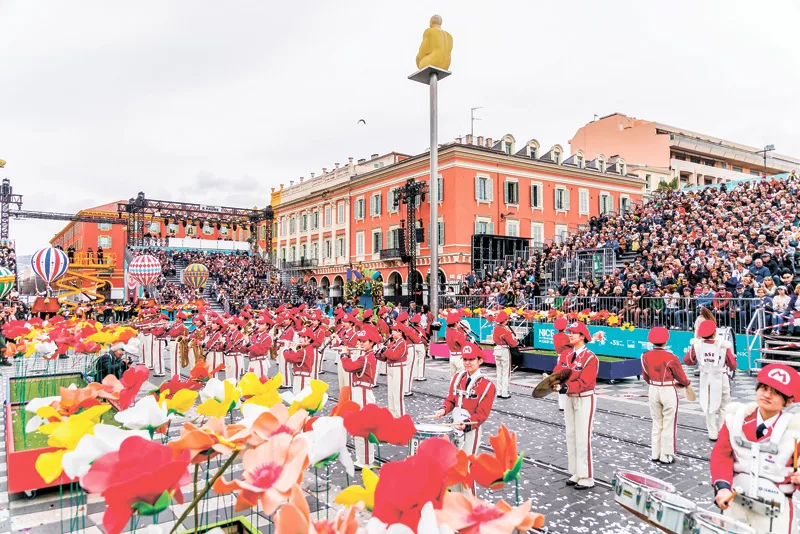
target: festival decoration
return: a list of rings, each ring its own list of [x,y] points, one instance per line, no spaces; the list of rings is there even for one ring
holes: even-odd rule
[[[171,442],[167,445],[177,453],[186,450],[190,451],[191,464],[200,464],[205,463],[209,460],[220,455],[228,455],[243,448],[250,435],[249,427],[239,424],[231,424],[226,426],[221,418],[211,418],[200,428],[189,422],[185,423],[180,433],[181,437],[177,441]]]
[[[365,438],[375,443],[380,442],[385,442],[397,445],[406,445],[416,432],[416,428],[410,414],[395,418],[389,409],[370,403],[357,412],[345,414],[343,418],[345,427],[349,433],[355,437]]]
[[[148,286],[154,283],[158,278],[161,272],[161,264],[158,259],[150,255],[142,255],[136,257],[128,266],[129,276],[133,277],[138,282],[143,286]]]
[[[156,431],[168,423],[171,418],[166,405],[159,405],[158,400],[152,396],[146,396],[131,407],[116,414],[114,418],[126,428],[133,430],[140,430],[144,429],[150,431],[151,438]]]
[[[51,284],[60,278],[66,273],[69,266],[69,261],[67,256],[62,250],[52,247],[48,247],[35,252],[31,258],[31,266],[35,274],[41,278],[49,290]]]
[[[544,517],[540,514],[531,514],[531,499],[514,508],[501,499],[497,504],[493,505],[474,496],[456,492],[449,492],[444,495],[442,508],[436,511],[436,520],[457,532],[526,532],[534,528],[540,528],[544,526]]]
[[[512,481],[518,481],[523,463],[524,454],[517,454],[517,436],[515,432],[510,432],[505,425],[501,425],[497,434],[488,438],[494,454],[484,453],[472,457],[471,471],[476,482],[484,487],[494,489],[502,489],[505,483]]]
[[[4,299],[11,291],[15,286],[16,278],[13,272],[8,269],[4,267],[0,267],[0,300]]]
[[[196,410],[199,414],[211,417],[222,417],[226,415],[235,408],[241,397],[241,390],[237,387],[233,379],[228,379],[221,381],[216,378],[211,378],[200,392],[200,396],[203,401]]]
[[[354,534],[358,531],[359,525],[356,515],[356,508],[352,507],[346,510],[338,512],[334,520],[316,518],[316,521],[311,519],[309,507],[302,490],[295,485],[290,492],[289,502],[283,505],[276,514],[275,524],[277,533],[331,533]]]
[[[366,509],[372,511],[375,505],[375,494],[376,488],[379,482],[379,477],[369,468],[363,468],[361,473],[362,477],[363,486],[353,485],[349,486],[340,492],[334,499],[335,503],[347,506],[354,506],[363,504]]]
[[[349,476],[354,476],[354,466],[353,461],[347,449],[347,432],[341,417],[326,417],[317,419],[313,424],[311,430],[300,435],[309,442],[309,463],[315,466],[328,463],[337,460],[341,463]]]
[[[81,478],[88,473],[92,463],[106,454],[119,450],[123,441],[135,435],[144,439],[148,438],[147,432],[139,430],[125,430],[111,425],[101,424],[95,424],[92,434],[87,434],[82,437],[73,451],[65,453],[62,459],[62,466],[65,473],[72,478]]]
[[[204,265],[197,263],[192,263],[184,271],[183,277],[184,283],[195,289],[202,289],[205,285],[209,277],[209,271]]]
[[[276,404],[267,411],[260,414],[255,420],[252,425],[252,435],[250,443],[257,446],[278,434],[288,434],[292,436],[298,435],[303,429],[308,413],[303,410],[297,411],[293,413],[282,404]]]

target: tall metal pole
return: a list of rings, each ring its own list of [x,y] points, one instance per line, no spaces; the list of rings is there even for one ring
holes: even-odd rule
[[[439,239],[438,224],[438,133],[438,75],[437,71],[430,71],[430,174],[429,187],[430,209],[429,245],[430,249],[430,267],[431,268],[429,294],[430,308],[434,318],[438,318],[438,297],[439,293],[438,278],[438,243]]]

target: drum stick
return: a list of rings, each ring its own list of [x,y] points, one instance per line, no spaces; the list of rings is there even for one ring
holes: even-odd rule
[[[739,493],[738,491],[734,490],[729,498],[725,501],[725,505],[728,506],[736,497]],[[738,487],[737,490],[739,489]]]
[[[798,462],[798,451],[797,447],[798,443],[798,439],[794,437],[794,441],[793,462],[793,469],[796,473],[797,472]]]
[[[463,424],[464,425],[476,425],[479,423],[468,421],[466,421],[462,423],[443,423],[439,426],[456,427]]]

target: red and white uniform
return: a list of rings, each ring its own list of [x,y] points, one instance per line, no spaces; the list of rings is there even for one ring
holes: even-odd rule
[[[209,332],[205,342],[205,346],[208,352],[206,360],[212,370],[223,362],[222,353],[224,349],[225,339],[225,332],[221,329]]]
[[[304,347],[300,347],[297,351],[290,350],[286,350],[284,354],[284,359],[292,365],[293,386],[293,395],[297,395],[311,382],[314,363],[315,353],[315,348],[312,344]]]
[[[169,353],[172,373],[180,375],[181,368],[180,361],[180,354],[178,348],[177,338],[187,336],[188,330],[181,320],[177,320],[168,333],[170,338],[169,345]]]
[[[417,325],[413,325],[414,330],[417,332],[420,340],[419,343],[415,344],[415,350],[413,366],[409,373],[409,387],[408,391],[410,391],[410,380],[425,381],[425,370],[428,348],[428,335],[427,328]]]
[[[795,440],[800,428],[800,415],[784,411],[765,421],[755,403],[748,404],[732,403],[726,409],[724,422],[710,457],[712,482],[716,486],[719,482],[726,483],[728,488],[739,492],[723,514],[747,524],[758,532],[797,534],[798,530],[794,516],[794,506],[792,497],[797,488],[790,481],[796,444]],[[772,518],[764,514],[763,502],[775,502],[780,508],[778,515]],[[762,437],[757,437],[757,428],[764,424]]]
[[[729,342],[719,339],[706,339],[694,338],[691,342],[690,349],[684,358],[684,363],[691,365],[699,364],[700,374],[700,385],[698,393],[698,400],[701,408],[706,417],[706,422],[709,438],[713,440],[717,439],[725,410],[731,399],[730,386],[730,378],[727,371],[734,371],[736,367],[736,359]]]
[[[249,371],[256,373],[259,377],[268,376],[268,371],[270,366],[269,355],[268,353],[255,355],[252,351],[248,353],[249,367]],[[251,335],[250,342],[250,347],[261,346],[266,346],[268,347],[272,345],[272,340],[269,331],[265,331],[261,332],[256,332]]]
[[[342,349],[348,349],[352,350],[356,348],[356,336],[357,332],[356,329],[352,327],[348,329],[343,329],[338,333],[339,341],[336,346],[338,351],[337,356],[337,360],[338,366],[337,373],[339,388],[350,385],[351,376],[349,372],[347,372],[341,364],[341,359],[344,353]]]
[[[224,348],[223,348],[226,379],[231,378],[238,380],[242,371],[244,370],[243,357],[247,353],[247,349],[243,333],[238,330],[228,330],[225,335]]]
[[[564,413],[565,417],[568,458],[568,470],[573,476],[571,480],[583,486],[593,486],[593,461],[591,447],[591,436],[596,405],[595,389],[599,363],[595,354],[585,346],[577,350],[571,347],[560,354],[554,372],[567,367],[573,372],[565,383],[567,387],[567,396]]]
[[[406,384],[406,379],[405,375],[409,372],[406,365],[408,352],[408,348],[406,340],[402,338],[390,341],[387,348],[380,357],[387,363],[387,374],[388,406],[394,417],[400,417],[405,413],[404,404],[404,396]]]
[[[569,336],[562,331],[557,331],[553,337],[553,342],[556,353],[560,355],[565,350],[570,349]],[[558,404],[561,411],[565,410],[566,402],[566,395],[559,393],[558,396]]]
[[[312,373],[312,379],[318,379],[320,374],[323,360],[323,351],[321,347],[325,344],[326,336],[326,331],[320,324],[313,332],[314,336],[312,341],[315,351],[315,356]]]
[[[152,353],[152,340],[151,325],[152,321],[149,317],[141,319],[138,325],[138,336],[140,343],[142,361],[149,369],[153,370]]]
[[[151,345],[150,355],[152,367],[154,371],[154,376],[160,377],[165,375],[164,348],[167,343],[168,332],[166,326],[160,325],[152,328],[150,337]]]
[[[424,351],[423,338],[420,330],[417,325],[406,323],[406,328],[403,330],[407,340],[407,345],[408,355],[406,361],[406,367],[404,377],[405,382],[404,387],[404,394],[411,394],[411,381],[414,369],[417,365],[417,359],[424,359]]]
[[[445,341],[448,347],[449,353],[450,373],[451,377],[454,376],[460,372],[464,371],[463,362],[461,353],[463,348],[467,343],[466,337],[461,331],[457,330],[456,325],[452,325],[447,328],[445,336]]]
[[[341,356],[340,365],[350,375],[351,391],[351,399],[363,408],[367,404],[376,402],[372,389],[376,372],[376,359],[372,351],[359,355],[360,351],[353,353],[352,358],[345,355]],[[372,466],[374,462],[375,446],[365,438],[354,438],[356,453],[355,464],[361,467]]]
[[[452,419],[453,423],[470,422],[475,423],[467,426],[461,435],[457,436],[456,443],[459,448],[470,454],[477,454],[480,444],[483,424],[489,417],[496,393],[495,386],[492,382],[481,374],[480,368],[471,375],[464,371],[457,374],[451,379],[448,394],[443,402],[442,407],[446,413],[452,413]]]
[[[510,395],[509,389],[511,369],[510,347],[518,347],[518,342],[514,337],[513,333],[508,326],[502,324],[498,324],[494,327],[492,335],[494,344],[493,353],[495,360],[497,379],[498,396],[502,398],[508,398]]]
[[[287,388],[292,386],[292,365],[286,360],[284,355],[289,345],[296,342],[296,331],[294,326],[290,325],[287,327],[280,328],[278,338],[279,346],[277,359],[279,372],[282,374],[282,383],[281,387]]]
[[[642,378],[649,384],[649,404],[652,421],[651,442],[651,459],[669,463],[669,456],[674,457],[676,453],[676,430],[679,401],[677,387],[690,385],[690,381],[687,377],[677,356],[663,348],[657,347],[641,355]]]

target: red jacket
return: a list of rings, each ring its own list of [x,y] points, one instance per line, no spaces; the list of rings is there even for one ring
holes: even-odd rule
[[[496,393],[495,386],[491,381],[481,374],[477,379],[478,383],[474,387],[472,397],[464,398],[461,407],[467,411],[470,415],[470,421],[477,423],[468,429],[474,429],[488,419],[492,408]],[[469,376],[466,372],[462,372],[455,375],[451,380],[448,394],[442,405],[446,413],[450,413],[457,405],[458,400],[455,390],[465,390],[467,383],[467,379]]]
[[[563,332],[560,331],[553,335],[553,342],[555,350],[559,355],[565,350],[570,348],[569,340],[569,336]]]
[[[344,370],[351,373],[351,381],[352,385],[371,389],[375,379],[376,359],[373,351],[369,351],[356,360],[351,359],[348,355],[342,355],[341,360],[341,364]]]
[[[224,347],[225,337],[225,332],[219,329],[218,331],[210,333],[208,339],[206,343],[206,348],[211,351],[222,351]]]
[[[422,344],[422,337],[420,332],[418,328],[414,325],[410,325],[406,323],[406,327],[404,331],[408,343],[413,344]]]
[[[513,333],[507,326],[498,324],[494,327],[492,336],[495,346],[501,346],[514,347],[518,346],[518,341],[514,338]]]
[[[446,331],[445,340],[447,344],[449,352],[455,352],[460,353],[463,346],[467,345],[467,340],[465,335],[461,332],[457,330],[453,327],[448,327]]]
[[[384,338],[388,338],[390,335],[390,328],[387,322],[383,318],[378,318],[377,323],[377,327],[381,336]]]
[[[327,333],[325,329],[321,325],[315,330],[313,331],[314,337],[312,340],[312,344],[317,348],[322,346],[324,342]]]
[[[383,359],[389,362],[389,365],[400,364],[407,360],[407,352],[408,350],[406,340],[401,337],[399,340],[391,341],[389,346],[383,354]]]
[[[577,395],[588,392],[593,391],[595,387],[599,366],[599,362],[595,354],[585,346],[576,358],[574,349],[571,347],[561,353],[553,372],[555,372],[568,367],[573,371],[566,382],[568,395]]]
[[[292,364],[293,374],[301,376],[311,376],[312,367],[315,360],[314,349],[313,345],[308,345],[308,346],[301,348],[297,351],[287,350],[284,353],[284,359]]]
[[[658,383],[655,385],[673,385],[688,386],[691,382],[686,376],[679,360],[677,356],[662,348],[655,348],[642,355],[641,360],[643,379],[649,384]]]
[[[237,353],[242,354],[247,352],[247,349],[243,334],[238,331],[230,331],[225,334],[224,352],[229,353]]]
[[[293,340],[295,331],[293,327],[291,326],[287,326],[289,327],[284,328],[278,340],[282,340],[290,342]]]

